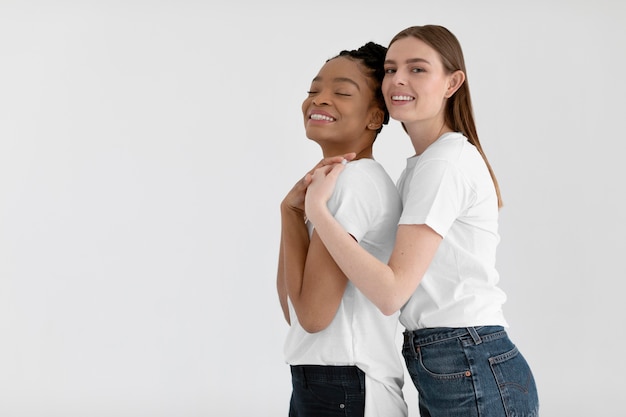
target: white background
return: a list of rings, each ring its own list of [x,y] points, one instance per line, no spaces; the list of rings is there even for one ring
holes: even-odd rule
[[[499,180],[504,197],[498,265],[509,300],[505,307],[510,334],[534,369],[544,416],[623,416],[625,303],[624,298],[624,132],[626,81],[626,15],[620,1],[350,1],[254,1],[221,3],[185,0],[157,1],[0,1],[0,415],[4,417],[286,416],[291,380],[281,352],[286,330],[275,293],[280,200],[296,180],[321,157],[318,146],[304,138],[300,107],[310,81],[326,58],[371,40],[386,45],[395,33],[411,25],[434,23],[449,27],[463,44],[480,137]],[[411,151],[408,138],[392,120],[377,141],[374,154],[396,180]],[[415,389],[407,378],[405,391],[413,416],[417,416]]]

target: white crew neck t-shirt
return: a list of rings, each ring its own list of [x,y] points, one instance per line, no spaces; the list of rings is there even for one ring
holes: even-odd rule
[[[365,417],[406,417],[408,413],[402,391],[404,371],[396,341],[397,335],[399,312],[390,316],[383,315],[352,283],[348,282],[341,303],[333,320],[327,328],[315,334],[307,333],[300,325],[293,307],[289,302],[291,322],[284,349],[286,361],[291,365],[357,365],[365,374],[366,385],[365,394]],[[328,203],[329,209],[342,226],[367,250],[383,262],[387,263],[394,244],[397,225],[401,210],[401,201],[394,183],[379,163],[371,159],[361,159],[348,163],[338,179],[334,193]],[[308,230],[312,233],[311,224]]]
[[[496,249],[499,242],[497,197],[493,181],[482,157],[476,148],[461,133],[445,133],[420,155],[409,158],[397,184],[403,203],[403,210],[399,224],[426,224],[443,237],[440,247],[417,289],[402,309],[400,321],[409,330],[438,327],[464,327],[486,325],[508,326],[503,315],[502,306],[506,300],[506,294],[498,287],[499,275],[495,267]]]

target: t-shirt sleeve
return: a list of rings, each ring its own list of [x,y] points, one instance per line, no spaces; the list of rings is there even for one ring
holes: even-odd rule
[[[464,176],[456,166],[445,160],[430,160],[416,167],[410,179],[410,187],[405,199],[402,213],[399,224],[426,224],[442,237],[446,235],[451,226],[464,210],[473,194]]]
[[[339,177],[333,194],[328,202],[328,206],[329,210],[343,227],[350,234],[358,241],[362,239],[378,216],[378,212],[381,206],[380,200],[381,198],[376,183],[367,171],[357,164],[348,164]]]

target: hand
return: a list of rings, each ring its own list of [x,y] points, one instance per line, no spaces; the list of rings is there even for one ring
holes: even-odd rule
[[[320,168],[340,164],[343,160],[350,161],[356,157],[356,153],[352,152],[339,156],[328,157],[323,159],[314,167],[300,180],[296,183],[283,200],[281,204],[281,208],[286,209],[300,213],[304,218],[304,213],[305,195],[308,187],[311,182],[312,176],[315,171]]]
[[[327,203],[333,192],[339,175],[343,170],[347,161],[345,159],[340,162],[329,165],[325,165],[315,170],[311,177],[305,196],[305,211],[308,218],[315,224],[320,215],[328,211],[327,207]]]
[[[334,156],[325,158],[320,161],[313,169],[309,171],[309,174],[313,174],[315,170],[323,166],[332,165],[343,162],[343,160],[352,161],[356,156],[356,152],[352,152],[342,155]]]

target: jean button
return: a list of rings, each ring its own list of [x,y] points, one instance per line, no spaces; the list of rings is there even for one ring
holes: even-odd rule
[[[471,376],[471,372],[470,371],[466,371],[465,374],[466,378],[467,377]]]
[[[346,408],[345,407],[345,404],[341,404],[338,406],[342,409]]]

